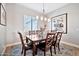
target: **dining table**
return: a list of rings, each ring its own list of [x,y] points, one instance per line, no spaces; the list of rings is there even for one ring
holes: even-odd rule
[[[32,47],[33,55],[34,56],[37,54],[35,53],[37,48],[36,46],[39,42],[44,41],[46,40],[44,39],[43,38],[38,36],[39,35],[26,35],[32,43]]]

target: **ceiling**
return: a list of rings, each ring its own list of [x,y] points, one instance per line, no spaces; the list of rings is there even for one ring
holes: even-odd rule
[[[44,7],[45,13],[46,14],[55,10],[64,6],[68,4],[69,3],[44,3]],[[43,13],[43,3],[20,3],[20,5],[22,5],[26,7],[36,11],[42,13]]]

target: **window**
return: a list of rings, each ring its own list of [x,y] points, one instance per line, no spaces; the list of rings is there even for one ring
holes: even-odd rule
[[[28,16],[24,16],[24,29],[26,32],[31,31],[31,16],[26,17]]]
[[[24,29],[26,32],[33,31],[37,30],[37,26],[38,22],[37,24],[38,20],[37,21],[36,17],[32,16],[24,16]]]
[[[37,30],[37,22],[38,22],[36,18],[34,17],[32,17],[32,30]]]

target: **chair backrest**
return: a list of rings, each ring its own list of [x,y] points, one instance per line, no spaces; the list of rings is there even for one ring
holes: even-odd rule
[[[21,42],[23,47],[25,47],[25,46],[22,35],[19,31],[18,33],[20,37]]]
[[[60,42],[62,35],[63,32],[57,32],[57,37],[56,35],[57,42],[55,43],[60,43]]]
[[[29,35],[35,35],[37,33],[34,31],[29,31]]]
[[[55,34],[56,33],[47,33],[46,39],[45,42],[46,46],[45,44],[45,48],[50,48],[48,47],[52,46],[53,40],[54,42]]]

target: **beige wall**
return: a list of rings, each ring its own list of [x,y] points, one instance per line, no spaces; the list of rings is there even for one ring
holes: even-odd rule
[[[68,33],[63,35],[63,37],[62,41],[74,44],[79,45],[79,4],[70,4],[68,5],[63,7],[52,12],[47,15],[51,17],[65,13],[68,13],[68,23],[67,21],[68,29]]]
[[[0,25],[0,55],[2,54],[4,47],[5,49],[6,41],[6,26]],[[5,5],[6,7],[6,4],[5,4],[3,4],[3,5],[6,11]]]

